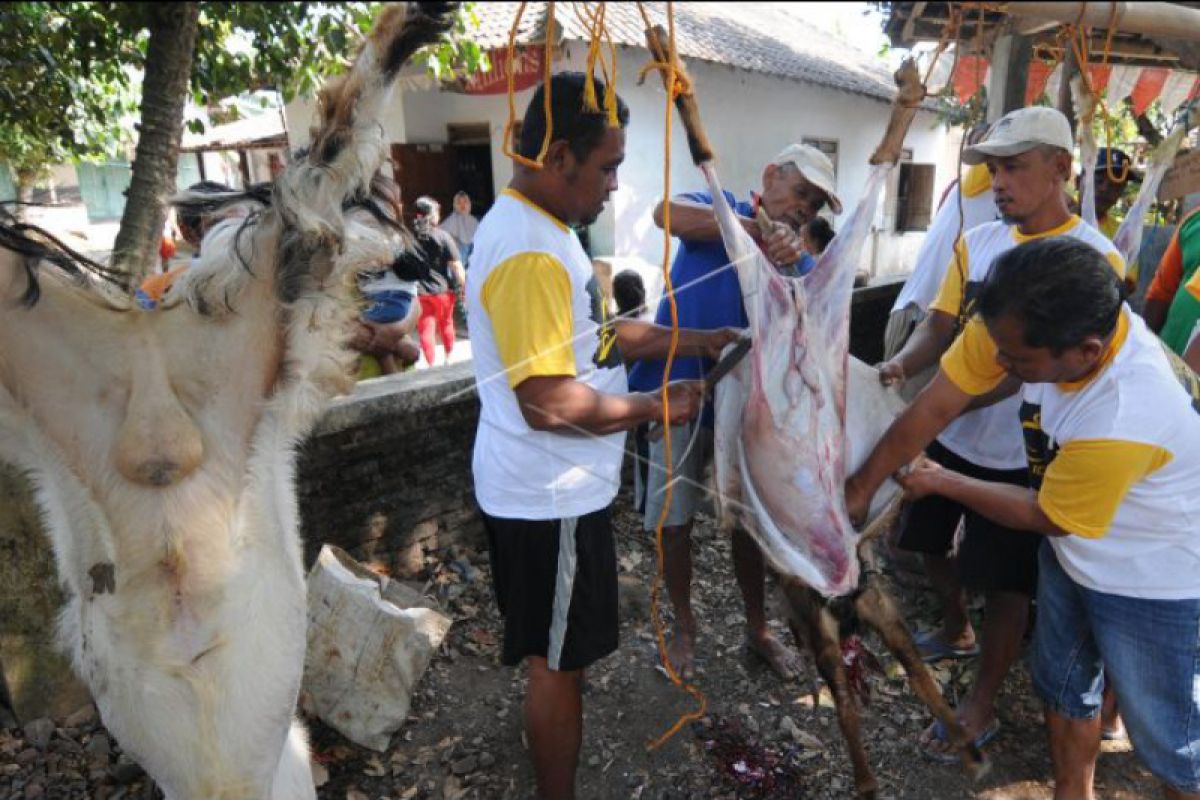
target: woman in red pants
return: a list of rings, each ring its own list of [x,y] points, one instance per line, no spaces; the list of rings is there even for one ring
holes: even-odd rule
[[[452,236],[437,227],[439,219],[439,204],[431,198],[422,196],[413,204],[416,245],[409,260],[412,273],[418,284],[418,297],[421,313],[417,326],[422,351],[429,366],[434,366],[436,354],[436,336],[440,334],[448,363],[455,341],[454,309],[457,295],[465,283],[465,272]]]

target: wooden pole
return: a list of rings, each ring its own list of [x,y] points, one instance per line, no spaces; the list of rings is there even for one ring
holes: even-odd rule
[[[1066,56],[1062,62],[1060,80],[1056,102],[1056,107],[1067,118],[1074,138],[1077,122],[1074,115],[1074,109],[1070,84],[1071,79],[1078,73],[1078,65],[1073,48],[1068,47]]]

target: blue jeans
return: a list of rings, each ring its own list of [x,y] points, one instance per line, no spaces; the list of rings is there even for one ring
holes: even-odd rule
[[[1093,720],[1100,712],[1105,681],[1112,681],[1122,718],[1139,758],[1157,778],[1176,789],[1190,793],[1200,792],[1200,599],[1148,600],[1103,593],[1080,586],[1064,571],[1048,541],[1039,553],[1038,612],[1031,663],[1034,688],[1049,709],[1069,719]]]

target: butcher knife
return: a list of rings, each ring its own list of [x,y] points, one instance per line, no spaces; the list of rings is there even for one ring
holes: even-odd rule
[[[742,337],[728,352],[722,356],[704,378],[704,387],[706,395],[712,393],[718,381],[730,373],[744,358],[750,351],[752,347],[752,340],[748,337]],[[647,435],[648,441],[657,441],[662,438],[662,428],[661,423],[656,422],[650,424]]]

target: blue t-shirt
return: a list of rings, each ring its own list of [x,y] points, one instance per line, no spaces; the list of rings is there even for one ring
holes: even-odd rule
[[[691,241],[682,238],[671,272],[680,328],[713,330],[725,327],[746,328],[749,324],[743,305],[737,274],[721,241]],[[636,361],[629,373],[629,388],[634,391],[655,391],[661,386],[665,364],[662,360]],[[714,364],[710,359],[693,356],[675,358],[669,380],[701,379]],[[670,300],[664,295],[660,302],[655,320],[660,325],[671,326]],[[737,214],[747,217],[754,217],[750,202],[738,202],[727,190],[724,195]],[[679,195],[680,199],[699,204],[712,205],[712,195],[706,191]],[[711,404],[705,410],[703,423],[712,426]]]

